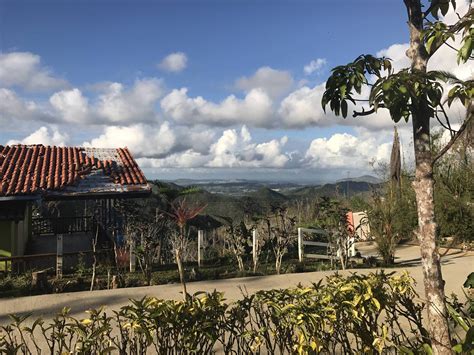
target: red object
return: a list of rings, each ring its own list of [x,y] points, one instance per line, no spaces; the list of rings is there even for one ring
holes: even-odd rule
[[[347,225],[348,230],[352,235],[355,231],[354,220],[353,216],[353,212],[352,211],[348,211],[346,215]]]

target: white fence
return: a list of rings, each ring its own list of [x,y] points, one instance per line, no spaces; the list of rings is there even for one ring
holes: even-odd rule
[[[298,230],[298,253],[299,261],[302,262],[304,258],[323,259],[333,259],[340,256],[341,250],[335,244],[328,242],[309,241],[304,239],[303,233],[305,232],[319,235],[328,236],[327,232],[321,229],[315,229],[303,228],[299,227]],[[304,246],[317,246],[325,248],[325,253],[318,254],[312,253],[304,254]],[[350,256],[355,256],[355,238],[349,238],[347,242],[347,251]]]

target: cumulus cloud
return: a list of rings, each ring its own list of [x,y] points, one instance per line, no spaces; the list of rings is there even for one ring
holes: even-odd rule
[[[131,88],[127,89],[123,84],[114,82],[110,83],[103,83],[100,87],[101,93],[93,103],[90,103],[88,98],[77,88],[69,90],[63,90],[52,95],[49,100],[52,107],[63,121],[75,123],[88,122],[107,123],[124,123],[142,121],[155,121],[157,114],[155,106],[164,91],[164,84],[160,79],[152,78],[137,79]]]
[[[164,85],[162,80],[154,78],[146,78],[136,80],[133,86],[127,91],[122,83],[111,83],[105,88],[105,92],[99,96],[97,107],[97,115],[110,122],[123,122],[133,120],[153,120],[156,116],[155,105],[164,92]]]
[[[327,63],[327,60],[324,58],[318,58],[316,59],[311,61],[311,62],[304,66],[303,70],[306,75],[310,75],[314,73],[318,73],[321,69],[325,67]]]
[[[185,127],[172,127],[169,122],[165,122],[159,125],[141,124],[137,124],[130,126],[111,126],[105,127],[103,132],[100,136],[83,143],[84,146],[102,147],[105,148],[128,147],[137,157],[156,158],[163,158],[178,152],[186,151],[190,149],[199,154],[208,154],[210,146],[214,139],[215,133],[208,129],[192,129]]]
[[[4,88],[0,88],[0,123],[2,123],[3,127],[17,125],[24,122],[38,119],[47,121],[51,120],[51,116],[39,105],[33,101],[27,100],[20,97],[12,90]]]
[[[69,140],[69,136],[65,133],[59,132],[56,128],[52,128],[48,129],[47,127],[43,126],[37,130],[23,139],[19,140],[11,140],[7,142],[7,145],[20,144],[30,145],[37,144],[42,144],[46,146],[50,145],[61,146],[65,146]]]
[[[251,77],[242,77],[236,80],[235,87],[246,92],[249,92],[253,89],[263,89],[267,94],[273,98],[276,98],[288,92],[294,84],[294,81],[290,73],[287,71],[273,69],[270,67],[266,66],[259,68]]]
[[[29,52],[12,52],[10,53],[0,54],[0,83],[6,87],[20,87],[30,91],[46,91],[53,90],[65,87],[68,85],[66,81],[53,75],[51,70],[41,65],[41,60],[40,56]]]
[[[275,139],[267,142],[257,143],[254,142],[249,131],[246,126],[243,126],[240,131],[233,129],[225,130],[219,138],[214,143],[210,145],[208,152],[198,152],[193,147],[180,152],[175,152],[161,158],[142,157],[139,162],[144,168],[236,168],[283,168],[290,162],[290,156],[282,151],[287,141],[287,137],[283,137],[279,140]]]
[[[325,114],[321,106],[321,99],[325,89],[325,84],[320,84],[311,89],[310,87],[305,86],[293,92],[283,99],[280,105],[279,113],[285,126],[292,127],[304,127],[310,125],[315,125],[326,126],[332,123]]]
[[[50,97],[49,101],[52,106],[59,114],[62,119],[67,122],[73,122],[78,123],[83,122],[90,119],[90,112],[88,103],[88,99],[83,96],[82,92],[79,89],[75,88],[71,90],[65,90],[58,92],[54,94]]]
[[[204,124],[223,126],[238,124],[247,124],[259,127],[267,127],[273,124],[270,119],[272,114],[272,101],[268,95],[264,90],[259,88],[250,90],[242,100],[233,95],[229,96],[220,102],[216,103],[206,100],[200,96],[193,98],[187,95],[187,88],[180,89],[175,89],[161,100],[161,107],[165,115],[175,120],[176,122],[189,125]]]
[[[391,149],[391,142],[380,143],[372,136],[368,138],[360,138],[350,134],[344,133],[337,133],[328,138],[319,138],[312,141],[305,155],[305,163],[308,167],[324,169],[346,169],[366,171],[370,169],[370,162],[375,161],[388,161]]]
[[[158,157],[163,156],[172,151],[176,144],[176,136],[169,124],[166,122],[156,128],[141,124],[130,126],[109,126],[104,129],[104,133],[98,137],[93,139],[89,142],[84,142],[83,145],[87,146],[107,148],[127,147],[136,155],[140,157],[146,156],[151,157]]]
[[[184,70],[187,66],[188,59],[185,53],[181,52],[176,52],[168,55],[164,58],[163,59],[158,65],[159,68],[165,71],[172,72],[180,72]]]

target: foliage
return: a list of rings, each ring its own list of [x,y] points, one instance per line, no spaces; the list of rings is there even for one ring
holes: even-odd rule
[[[225,230],[224,239],[228,245],[232,254],[235,258],[238,265],[239,271],[244,271],[244,258],[248,245],[251,244],[251,228],[247,227],[244,221],[239,222],[241,223],[236,223],[230,218],[222,217],[229,223]]]
[[[349,254],[349,250],[355,241],[353,232],[350,231],[347,218],[347,214],[348,210],[342,201],[332,199],[325,197],[323,197],[317,200],[316,222],[318,227],[322,228],[327,232],[331,239],[329,242],[335,246],[335,248],[338,252],[342,269],[346,268],[350,256]]]
[[[393,263],[395,255],[395,249],[398,243],[402,240],[410,240],[413,236],[417,223],[417,218],[416,203],[413,189],[411,185],[411,179],[408,173],[404,170],[401,175],[400,185],[395,187],[391,182],[386,182],[382,189],[374,190],[370,205],[367,210],[370,224],[371,235],[374,239],[377,245],[378,253],[382,258],[385,265],[389,265]],[[384,171],[389,170],[385,165],[379,168]]]
[[[457,145],[453,147],[450,153],[437,162],[434,171],[436,181],[435,190],[436,197],[435,206],[439,231],[439,237],[454,237],[456,242],[474,242],[474,225],[468,222],[474,220],[474,207],[472,204],[473,193],[472,186],[472,181],[474,181],[474,163],[472,149],[468,139],[459,140]],[[437,132],[433,137],[433,150],[436,151],[440,149],[440,142],[442,138],[442,132]]]
[[[261,291],[230,304],[226,303],[222,293],[197,293],[183,301],[161,300],[151,297],[133,301],[111,315],[103,309],[89,311],[86,319],[75,319],[66,308],[50,321],[22,316],[11,316],[11,324],[0,326],[0,353],[39,353],[40,347],[52,353],[100,353],[143,354],[147,352],[166,353],[209,353],[218,349],[228,354],[269,353],[311,354],[320,353],[420,353],[429,343],[426,331],[422,325],[423,303],[416,303],[417,295],[413,287],[413,280],[407,273],[397,274],[378,274],[342,276],[334,275],[327,278],[324,284],[320,282],[308,287],[301,286],[292,289]],[[472,325],[459,310],[463,307],[456,301],[453,305],[452,319],[463,327],[463,322]],[[469,331],[462,330],[460,337],[466,345]]]
[[[267,238],[273,252],[275,260],[275,269],[278,275],[280,273],[283,257],[288,252],[288,248],[293,245],[297,238],[295,227],[296,225],[296,217],[290,216],[286,207],[272,207],[272,213],[264,217],[261,222],[262,226],[261,229]]]

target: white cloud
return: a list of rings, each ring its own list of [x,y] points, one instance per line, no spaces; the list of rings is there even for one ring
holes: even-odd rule
[[[305,161],[308,167],[323,169],[339,169],[369,171],[371,161],[388,161],[391,149],[391,142],[380,143],[372,136],[368,138],[361,138],[345,133],[337,133],[328,138],[319,138],[312,141],[305,155]]]
[[[211,146],[210,153],[212,158],[206,166],[213,167],[253,167],[280,168],[284,167],[289,160],[288,156],[281,151],[287,141],[287,137],[277,140],[275,139],[268,142],[257,144],[252,142],[252,138],[246,126],[242,126],[240,133],[234,129],[224,131],[218,141]]]
[[[266,66],[259,68],[251,77],[242,77],[235,81],[235,87],[249,93],[253,89],[263,89],[270,97],[276,98],[288,92],[294,84],[294,80],[288,71],[277,70]]]
[[[185,53],[181,52],[176,52],[168,55],[158,64],[158,67],[163,70],[170,72],[180,72],[186,68],[187,66],[188,59]]]
[[[159,125],[143,124],[137,124],[130,126],[111,126],[105,127],[103,132],[100,136],[82,144],[86,146],[101,147],[128,147],[137,157],[156,158],[163,158],[178,152],[183,152],[191,149],[193,151],[199,154],[208,154],[211,145],[214,139],[215,133],[207,128],[191,129],[187,127],[172,127],[169,122],[165,122]]]
[[[29,52],[12,52],[10,53],[0,54],[0,82],[3,86],[8,87],[16,86],[31,91],[47,91],[65,87],[68,85],[66,81],[60,78],[55,77],[49,69],[42,66],[40,56]]]
[[[88,99],[83,96],[82,92],[79,89],[75,88],[70,90],[64,90],[56,93],[51,96],[49,101],[53,108],[59,113],[61,118],[66,122],[79,123],[84,122],[90,119],[90,112],[88,104]]]
[[[216,103],[208,101],[200,96],[192,98],[187,95],[187,88],[175,89],[161,100],[161,106],[164,114],[170,117],[179,123],[188,125],[205,124],[224,126],[239,124],[247,124],[259,127],[269,127],[275,123],[271,121],[272,109],[272,101],[266,92],[261,89],[252,89],[243,99],[239,99],[233,95],[229,96],[220,102]]]
[[[156,119],[156,115],[155,105],[164,92],[164,85],[162,80],[154,78],[146,78],[136,80],[133,86],[127,91],[122,83],[110,83],[105,88],[105,92],[99,96],[97,106],[97,113],[99,117],[109,122],[146,121],[150,121]]]
[[[310,75],[314,73],[318,73],[327,63],[327,60],[324,58],[318,58],[316,59],[311,61],[311,62],[304,66],[304,72],[306,75]]]
[[[27,121],[37,120],[50,120],[51,116],[41,107],[33,101],[25,100],[18,96],[14,91],[4,88],[0,88],[0,121],[5,129],[5,126],[14,126]]]
[[[285,126],[290,127],[304,127],[310,125],[328,126],[332,123],[325,114],[321,105],[321,99],[325,89],[325,84],[320,84],[311,89],[310,87],[305,86],[293,92],[283,99],[280,105],[279,113]]]
[[[282,138],[260,143],[254,143],[248,129],[244,125],[240,131],[233,129],[225,130],[219,138],[214,143],[210,144],[210,149],[206,152],[198,152],[194,147],[178,152],[172,152],[166,156],[159,158],[153,158],[148,155],[139,159],[140,166],[148,168],[259,168],[283,168],[290,162],[290,156],[283,152],[283,148],[287,142],[287,137]]]
[[[141,124],[131,126],[127,127],[123,126],[110,126],[105,128],[103,134],[98,137],[93,139],[89,142],[84,142],[83,145],[87,146],[107,148],[128,147],[133,153],[139,157],[152,157],[165,155],[173,150],[176,144],[176,136],[167,121],[158,127],[153,127]]]
[[[105,122],[112,123],[120,123],[124,124],[148,121],[153,122],[157,116],[155,106],[164,91],[164,87],[163,83],[160,79],[152,78],[137,79],[131,88],[127,89],[123,84],[114,82],[110,83],[102,83],[99,90],[102,92],[92,104],[89,101],[78,88],[57,92],[50,97],[50,103],[63,121],[75,123],[101,123]]]
[[[37,144],[42,144],[46,146],[50,145],[59,146],[65,146],[69,140],[69,136],[67,134],[59,132],[56,128],[52,128],[48,129],[47,127],[43,126],[37,130],[23,139],[21,140],[11,140],[7,142],[7,145],[20,144],[30,145]]]
[[[174,168],[181,169],[198,168],[204,166],[208,160],[208,156],[201,154],[190,149],[183,152],[177,153],[172,154],[164,158],[159,159],[151,158],[141,158],[137,159],[137,163],[143,168]]]

